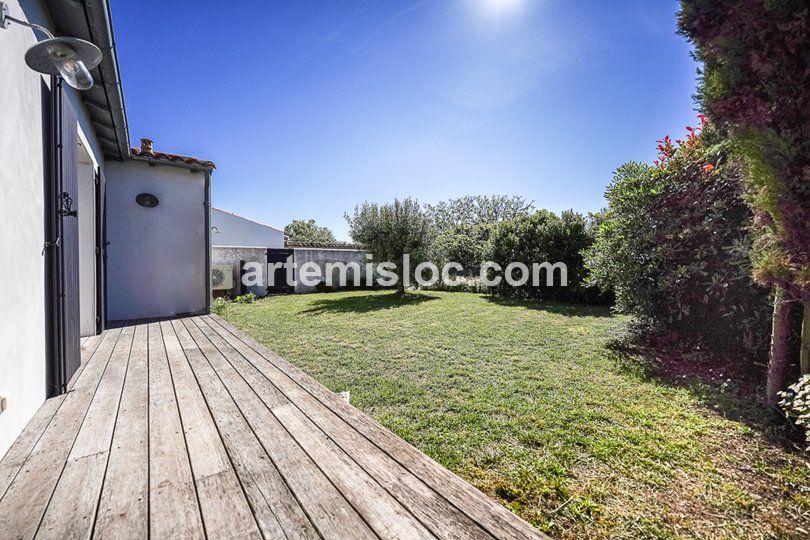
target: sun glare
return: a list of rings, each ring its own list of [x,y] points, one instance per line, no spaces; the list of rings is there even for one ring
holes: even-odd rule
[[[507,14],[516,11],[525,0],[476,0],[476,2],[483,13],[489,15],[498,16]]]

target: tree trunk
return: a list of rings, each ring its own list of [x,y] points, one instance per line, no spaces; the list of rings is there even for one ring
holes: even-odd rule
[[[400,298],[404,298],[406,293],[405,291],[404,280],[400,278],[397,283],[397,294]]]
[[[805,302],[803,306],[803,314],[801,336],[800,360],[801,374],[804,375],[810,374],[810,302]]]
[[[778,393],[785,388],[786,377],[790,362],[790,342],[792,302],[786,296],[784,289],[779,285],[775,286],[770,357],[768,369],[766,398],[768,406],[776,406],[779,400]]]

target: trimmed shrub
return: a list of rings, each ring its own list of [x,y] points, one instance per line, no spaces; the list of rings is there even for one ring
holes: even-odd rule
[[[564,262],[567,267],[568,286],[561,286],[558,275],[551,287],[545,285],[546,273],[541,273],[541,286],[533,287],[531,281],[522,286],[511,286],[504,278],[497,287],[496,292],[503,295],[548,300],[599,303],[609,303],[612,299],[611,295],[605,294],[598,287],[585,283],[586,273],[582,252],[591,246],[594,239],[592,230],[586,217],[574,211],[565,211],[559,216],[544,209],[533,214],[500,224],[495,230],[492,239],[492,260],[500,265],[504,271],[510,262],[521,262],[531,269],[533,264]]]

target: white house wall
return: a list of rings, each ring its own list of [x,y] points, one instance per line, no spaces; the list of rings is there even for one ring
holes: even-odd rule
[[[38,40],[32,29],[13,24],[0,32],[0,155],[0,242],[2,278],[0,282],[0,296],[3,308],[0,312],[0,397],[7,399],[7,410],[0,414],[0,456],[2,456],[45,399],[46,387],[45,369],[46,359],[44,261],[42,251],[44,240],[42,84],[50,81],[28,68],[23,60],[26,50]],[[52,27],[40,2],[10,0],[8,4],[11,16]],[[71,96],[80,124],[97,159],[101,154],[87,115],[76,94],[71,91]]]
[[[106,169],[107,185],[107,225],[108,229],[107,302],[109,320],[124,320],[203,312],[207,307],[206,243],[205,218],[205,174],[167,165],[151,166],[145,162],[129,160],[124,162],[109,162]],[[160,199],[156,208],[143,208],[134,201],[139,193],[151,193]]]
[[[213,208],[211,212],[211,223],[212,227],[211,242],[213,246],[228,246],[278,248],[284,248],[284,233],[280,230],[219,209]]]

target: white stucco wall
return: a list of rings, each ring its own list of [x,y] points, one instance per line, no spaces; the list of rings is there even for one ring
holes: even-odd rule
[[[214,208],[211,212],[211,224],[212,228],[211,237],[212,246],[228,246],[278,248],[284,248],[284,231],[248,219],[229,212]]]
[[[0,32],[0,245],[2,278],[0,287],[3,309],[0,313],[0,396],[7,399],[8,409],[0,415],[0,457],[4,454],[45,399],[45,365],[46,357],[44,267],[42,251],[44,240],[44,217],[43,194],[44,186],[41,88],[44,78],[27,67],[24,61],[25,51],[38,40],[32,29],[13,24]],[[12,16],[53,27],[40,2],[11,0],[8,4]],[[71,98],[92,152],[99,157],[98,145],[84,109],[75,93],[71,91]]]
[[[137,319],[203,312],[207,305],[206,273],[205,198],[205,174],[167,165],[150,166],[144,162],[130,160],[123,162],[109,162],[106,168],[108,256],[107,274],[108,282],[108,320]],[[139,193],[150,193],[158,197],[159,205],[154,208],[143,208],[136,203],[135,198]]]

